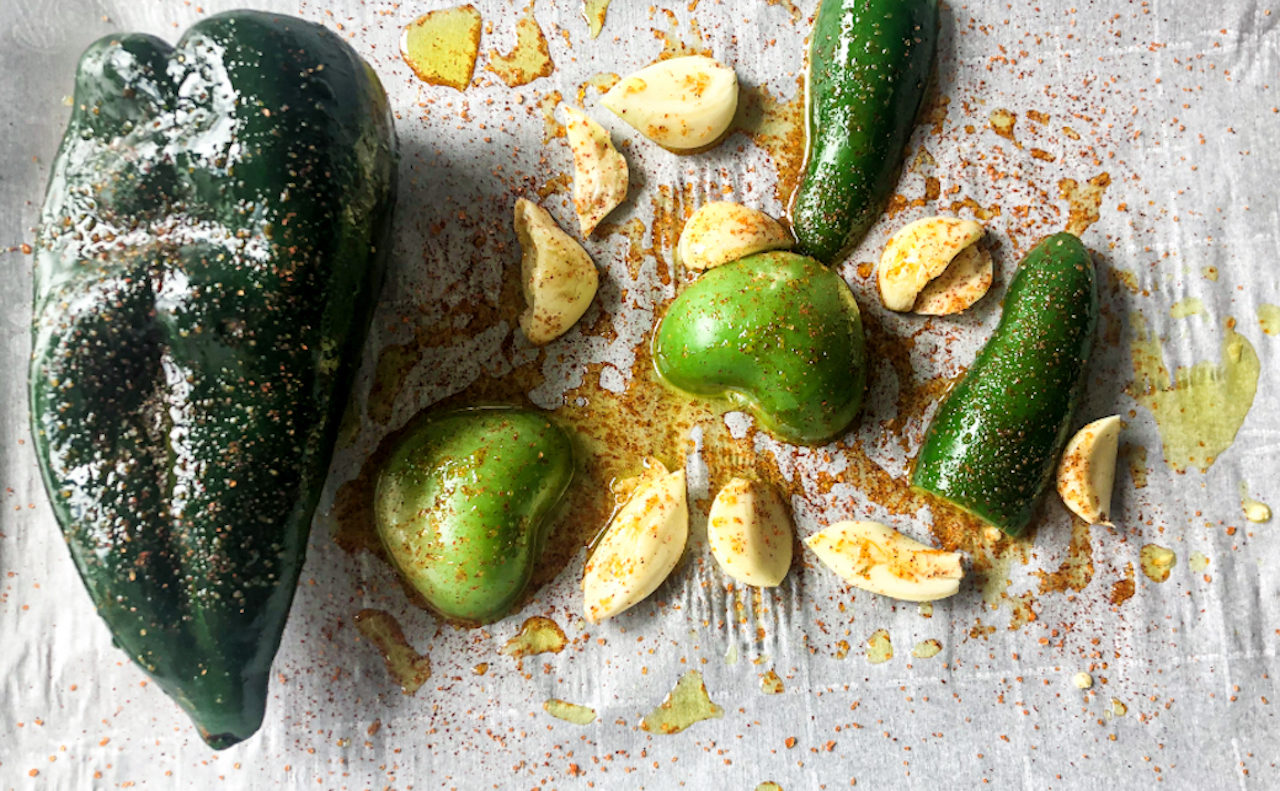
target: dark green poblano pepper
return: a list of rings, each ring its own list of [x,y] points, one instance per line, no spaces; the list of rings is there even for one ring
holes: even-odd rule
[[[187,711],[210,746],[223,749],[254,734],[263,719],[268,678],[300,572],[311,524],[385,264],[396,175],[394,129],[384,90],[372,70],[347,44],[321,26],[284,16],[242,11],[212,17],[191,28],[174,47],[148,35],[112,35],[90,46],[79,61],[73,113],[52,171],[38,234],[30,392],[33,432],[45,483],[81,579],[120,646]]]

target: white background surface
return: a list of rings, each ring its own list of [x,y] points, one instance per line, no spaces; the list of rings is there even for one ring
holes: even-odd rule
[[[7,788],[601,788],[752,787],[768,779],[788,788],[976,788],[985,780],[1000,788],[1277,788],[1280,622],[1278,526],[1243,520],[1237,485],[1280,506],[1277,340],[1261,333],[1255,307],[1280,301],[1277,273],[1280,106],[1280,14],[1257,2],[1045,2],[1033,8],[977,3],[944,7],[938,90],[951,99],[940,131],[916,130],[936,164],[905,175],[898,192],[915,199],[927,174],[939,177],[945,199],[881,222],[843,270],[864,309],[905,337],[923,322],[885,316],[853,263],[874,260],[891,230],[965,196],[1003,213],[991,220],[1001,291],[1022,249],[1067,222],[1058,180],[1111,174],[1100,218],[1082,237],[1097,254],[1105,315],[1123,323],[1119,344],[1103,345],[1082,418],[1120,412],[1129,423],[1124,441],[1148,446],[1149,486],[1138,491],[1125,468],[1117,474],[1118,529],[1092,531],[1093,581],[1079,593],[1039,595],[1036,622],[1010,630],[1010,609],[991,610],[971,584],[924,619],[912,607],[846,591],[822,568],[806,565],[740,623],[715,564],[683,564],[652,605],[585,632],[575,628],[580,558],[524,610],[480,633],[443,628],[406,602],[385,565],[335,548],[327,512],[334,488],[353,474],[384,432],[485,369],[498,372],[525,359],[505,323],[423,361],[410,377],[388,427],[368,423],[355,445],[337,456],[283,644],[262,732],[222,754],[208,750],[179,711],[112,644],[81,587],[45,501],[28,437],[24,374],[29,352],[30,259],[14,251],[1,256],[0,319],[0,787]],[[396,257],[356,392],[364,399],[372,364],[401,315],[440,316],[442,300],[491,299],[518,264],[509,203],[571,165],[563,139],[544,144],[542,116],[518,106],[556,88],[568,98],[595,72],[626,73],[655,59],[672,22],[646,3],[614,0],[603,34],[592,42],[576,0],[536,0],[557,68],[552,76],[513,91],[481,71],[465,95],[419,83],[397,55],[401,25],[444,2],[251,3],[337,27],[378,70],[398,112],[402,176]],[[237,3],[0,0],[0,246],[28,242],[66,116],[77,54],[91,41],[116,29],[151,32],[173,40],[192,22]],[[1131,377],[1128,316],[1136,310],[1159,335],[1169,367],[1216,359],[1224,320],[1233,317],[1262,360],[1257,399],[1234,445],[1207,471],[1175,475],[1164,463],[1153,417],[1123,392]],[[798,23],[784,6],[704,0],[670,5],[677,36],[693,44],[692,18],[717,57],[775,95],[794,96],[813,4],[801,0]],[[775,215],[771,159],[741,135],[704,156],[678,159],[652,146],[598,107],[590,90],[585,106],[623,141],[639,191],[611,220],[650,219],[658,184],[690,184],[701,201],[712,180]],[[564,372],[603,360],[629,372],[631,350],[650,330],[653,305],[673,292],[656,281],[652,256],[634,283],[623,259],[626,238],[614,235],[587,245],[606,273],[601,293],[620,333],[612,344],[571,334]],[[392,610],[417,648],[430,653],[435,675],[416,697],[403,697],[350,621],[366,605]],[[997,295],[965,318],[928,326],[916,337],[919,375],[951,374],[967,363],[998,317]],[[693,666],[726,713],[675,736],[648,736],[637,722]],[[1046,507],[1032,557],[1010,569],[1008,595],[1037,590],[1036,570],[1055,570],[1065,557],[1070,522],[1056,501]],[[497,650],[529,614],[552,615],[575,641],[568,651],[526,661],[527,677]],[[840,517],[886,518],[853,488],[840,485],[793,501],[802,536]],[[891,369],[879,366],[859,436],[888,471],[901,476],[908,456],[877,440],[898,388]],[[1112,583],[1150,540],[1175,549],[1180,560],[1167,584],[1154,585],[1137,572],[1135,597],[1116,609],[1106,599]],[[508,50],[521,4],[475,2],[492,26],[480,49]],[[600,720],[584,729],[545,716],[540,703],[552,696],[597,708]],[[776,450],[784,474],[815,481],[821,453]],[[878,627],[890,631],[897,656],[881,666],[865,662],[865,640]],[[1019,114],[1019,148],[991,132],[986,119],[999,106]],[[1187,295],[1203,298],[1207,314],[1172,320],[1168,308]],[[459,209],[484,219],[464,231],[428,232]],[[927,541],[928,513],[887,521]],[[758,676],[772,667],[785,681],[784,695],[762,696]],[[945,646],[938,658],[912,660],[910,647],[929,637]],[[1085,694],[1070,679],[1093,662],[1097,686]],[[1210,557],[1209,580],[1187,568],[1193,550]],[[1116,286],[1111,270],[1133,273],[1138,293]],[[563,393],[549,385],[532,398],[553,408]],[[548,206],[570,228],[572,214],[559,194]],[[696,457],[689,464],[694,495],[706,482]],[[1127,705],[1125,717],[1108,716],[1113,697]],[[840,639],[854,646],[843,661],[834,657]],[[1031,158],[1031,146],[1051,152],[1053,163]],[[1050,115],[1047,125],[1028,121],[1029,109]]]

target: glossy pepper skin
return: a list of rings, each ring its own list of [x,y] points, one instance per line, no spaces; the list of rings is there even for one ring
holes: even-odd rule
[[[896,184],[905,149],[924,97],[934,60],[939,25],[938,0],[821,0],[812,31],[807,76],[807,149],[805,173],[793,199],[792,223],[799,245],[796,250],[829,264],[861,240],[883,211]]]
[[[672,303],[657,330],[653,346],[655,366],[660,376],[674,387],[697,396],[724,397],[750,411],[772,435],[792,443],[819,444],[843,435],[861,407],[865,388],[865,344],[859,309],[850,289],[839,275],[810,258],[777,250],[750,256],[705,272]]]
[[[940,497],[1011,535],[1019,535],[1032,517],[1037,502],[1054,477],[1057,463],[1070,436],[1073,414],[1081,396],[1099,314],[1095,268],[1089,253],[1074,234],[1060,233],[1041,240],[1026,254],[1006,293],[1000,323],[963,378],[953,388],[931,422],[914,466],[912,486]]]
[[[72,117],[52,169],[36,245],[33,354],[29,375],[32,429],[46,487],[76,567],[116,643],[188,712],[206,743],[219,750],[251,736],[262,723],[269,675],[303,562],[308,535],[384,268],[395,192],[395,138],[385,94],[372,70],[337,36],[315,24],[272,14],[239,11],[210,18],[191,28],[174,47],[146,35],[112,35],[91,45],[79,61]]]
[[[574,478],[574,448],[568,434],[542,412],[500,406],[426,413],[406,432],[378,474],[375,496],[376,528],[396,566],[433,609],[446,618],[467,625],[490,623],[505,616],[522,594],[541,555],[552,524],[553,513]]]

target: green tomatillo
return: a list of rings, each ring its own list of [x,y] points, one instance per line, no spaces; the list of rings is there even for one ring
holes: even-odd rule
[[[838,437],[849,427],[862,403],[865,387],[865,346],[859,310],[850,289],[840,276],[810,258],[778,250],[744,258],[705,273],[673,302],[657,331],[652,351],[659,376],[678,389],[699,396],[724,397],[752,413],[772,435],[792,443],[817,444]]]
[[[429,413],[400,440],[378,475],[375,504],[377,530],[397,568],[434,610],[449,619],[470,624],[489,623],[505,616],[524,590],[545,545],[555,507],[569,487],[575,468],[573,445],[567,433],[545,415],[525,408],[491,407]]]

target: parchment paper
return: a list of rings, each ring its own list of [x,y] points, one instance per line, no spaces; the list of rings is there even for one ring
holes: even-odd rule
[[[1279,618],[1277,524],[1245,521],[1240,494],[1278,503],[1277,343],[1258,319],[1258,307],[1280,301],[1274,261],[1278,244],[1280,13],[1251,0],[945,5],[936,93],[915,135],[895,206],[841,268],[869,321],[902,349],[910,369],[877,359],[864,418],[848,440],[889,476],[903,478],[931,408],[889,431],[900,392],[965,367],[999,320],[999,300],[1020,255],[1038,238],[1074,222],[1098,261],[1104,315],[1082,420],[1115,413],[1126,420],[1115,498],[1116,528],[1079,529],[1050,494],[1026,552],[1006,554],[924,618],[916,607],[849,590],[806,554],[781,586],[758,599],[730,590],[697,530],[686,560],[650,603],[598,628],[581,624],[578,585],[582,552],[521,611],[484,630],[454,630],[409,603],[388,566],[367,553],[347,554],[333,543],[332,499],[386,433],[435,400],[537,358],[493,309],[519,264],[509,207],[571,169],[569,150],[540,109],[553,90],[574,103],[589,77],[638,69],[676,43],[712,51],[754,94],[794,99],[814,3],[687,2],[663,5],[614,0],[600,38],[591,40],[578,0],[536,0],[535,13],[556,64],[554,74],[513,90],[484,69],[488,50],[508,51],[524,4],[476,0],[486,26],[474,83],[463,93],[420,83],[397,54],[401,26],[444,2],[251,2],[332,26],[377,68],[397,109],[402,178],[395,260],[356,387],[360,431],[336,457],[275,671],[266,721],[258,736],[219,754],[207,748],[177,708],[116,648],[83,591],[44,498],[29,438],[25,394],[32,263],[16,246],[31,240],[49,164],[64,128],[77,54],[95,38],[122,29],[176,38],[190,24],[237,2],[0,1],[0,243],[16,247],[3,256],[0,449],[0,684],[0,785],[4,788],[752,788],[766,780],[788,788],[1104,788],[1276,788]],[[636,186],[611,223],[643,222],[643,245],[618,232],[586,243],[603,273],[598,308],[612,316],[608,337],[578,328],[545,360],[533,403],[555,409],[590,370],[603,390],[624,391],[658,307],[688,279],[670,266],[669,239],[652,250],[655,209],[685,212],[716,196],[783,213],[776,177],[784,145],[760,147],[742,132],[706,154],[679,158],[652,145],[598,105],[599,90],[586,88],[580,101],[623,145]],[[1166,464],[1156,419],[1131,385],[1138,313],[1157,341],[1167,370],[1218,359],[1229,321],[1261,360],[1256,397],[1235,441],[1207,468],[1177,473]],[[995,243],[996,287],[970,314],[931,321],[887,314],[878,304],[870,268],[894,228],[935,212],[983,218]],[[724,421],[803,492],[791,500],[801,537],[843,517],[880,519],[919,539],[933,542],[931,509],[898,514],[847,480],[851,463],[843,447],[794,450],[752,431],[750,418],[732,413]],[[417,696],[403,696],[351,619],[365,606],[391,611],[434,671]],[[698,669],[724,715],[667,737],[637,727],[687,670]],[[448,318],[459,340],[417,349],[394,399],[367,415],[379,352]],[[498,652],[528,615],[553,617],[572,641],[565,651],[517,661]],[[1151,542],[1174,550],[1178,563],[1161,585],[1142,574],[1140,549]],[[541,706],[550,697],[593,707],[600,717],[585,728],[549,717]],[[705,503],[715,461],[694,450],[687,460],[693,501]],[[879,628],[890,633],[894,658],[870,665],[865,641]],[[566,228],[576,229],[567,192],[551,190],[542,201]],[[783,681],[780,695],[762,695],[760,677],[772,669]],[[937,657],[913,658],[912,646],[931,638],[943,645]],[[1096,681],[1086,692],[1071,681],[1082,670]]]

